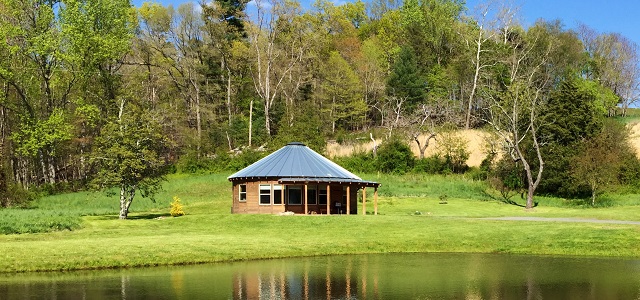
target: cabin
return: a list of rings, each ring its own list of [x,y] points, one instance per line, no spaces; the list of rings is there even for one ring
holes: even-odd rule
[[[364,180],[314,151],[302,143],[292,142],[262,159],[230,176],[227,178],[232,184],[233,198],[232,213],[245,213],[276,214],[290,212],[297,214],[358,214],[358,190],[362,189],[362,215],[366,214],[367,194],[367,188],[374,188],[374,214],[377,214],[377,203],[379,183]]]

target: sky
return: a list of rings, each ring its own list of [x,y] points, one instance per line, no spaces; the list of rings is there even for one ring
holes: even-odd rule
[[[600,33],[620,33],[640,46],[640,0],[514,0],[514,4],[520,8],[521,21],[524,26],[531,26],[537,19],[554,20],[561,20],[566,29],[575,29],[581,22]],[[147,0],[165,5],[173,4],[176,8],[181,3],[189,2],[189,0]],[[480,3],[486,2],[488,0],[466,0],[467,6],[470,10]],[[133,5],[138,7],[146,0],[133,0]],[[304,6],[308,6],[307,2],[311,2],[315,0],[300,0]],[[344,0],[332,0],[337,3],[344,3]]]

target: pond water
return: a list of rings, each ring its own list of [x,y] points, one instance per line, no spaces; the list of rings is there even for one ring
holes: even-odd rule
[[[0,274],[0,299],[640,299],[640,260],[527,256],[496,254],[380,254],[299,258],[173,267],[53,273]]]

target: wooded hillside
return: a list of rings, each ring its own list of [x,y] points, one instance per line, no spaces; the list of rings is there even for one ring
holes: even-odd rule
[[[60,190],[123,185],[144,186],[144,179],[158,176],[172,168],[197,169],[215,160],[225,162],[224,168],[242,167],[229,162],[229,153],[239,149],[276,149],[294,139],[324,152],[327,140],[376,139],[384,141],[396,138],[420,148],[449,130],[482,128],[495,133],[495,149],[511,160],[531,195],[541,183],[548,193],[563,193],[561,183],[540,181],[542,174],[565,173],[559,182],[571,177],[570,166],[588,162],[570,161],[591,147],[626,158],[629,144],[611,145],[605,137],[619,134],[606,121],[616,115],[623,115],[638,98],[640,75],[638,51],[634,43],[617,33],[598,33],[586,25],[568,31],[559,20],[542,20],[527,29],[517,22],[516,10],[492,0],[479,7],[466,7],[462,0],[375,0],[366,4],[360,0],[339,6],[320,0],[307,10],[293,0],[254,0],[247,15],[247,0],[189,2],[173,8],[150,2],[134,8],[128,0],[0,0],[0,198],[3,207],[22,201],[26,189]],[[640,176],[635,168],[625,180]],[[628,138],[626,131],[615,136]]]

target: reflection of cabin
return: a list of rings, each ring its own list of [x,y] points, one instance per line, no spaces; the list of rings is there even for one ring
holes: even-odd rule
[[[299,214],[357,214],[357,190],[363,189],[362,198],[363,214],[366,214],[366,187],[374,187],[374,213],[377,213],[377,190],[379,183],[363,180],[357,176],[312,150],[303,144],[294,142],[289,144],[242,170],[227,178],[233,183],[233,213],[278,213],[289,211]]]

